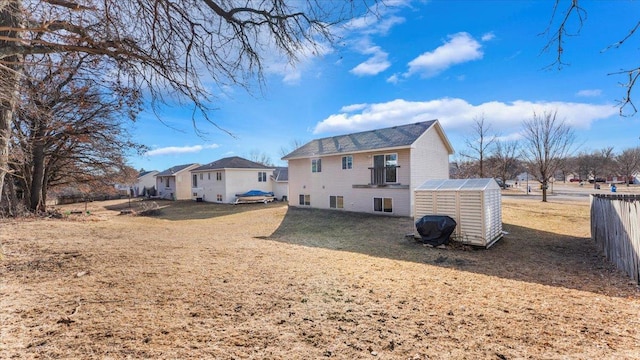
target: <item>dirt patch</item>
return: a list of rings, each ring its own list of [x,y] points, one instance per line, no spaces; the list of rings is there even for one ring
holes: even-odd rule
[[[404,237],[415,230],[411,219],[292,208],[276,204],[220,205],[190,202],[161,202],[159,215],[150,217],[119,215],[129,205],[126,200],[80,205],[81,214],[55,219],[1,222],[0,238],[4,259],[0,264],[0,358],[208,358],[227,359],[390,358],[397,359],[640,358],[640,293],[634,283],[607,263],[589,239],[588,203],[549,203],[505,197],[503,203],[504,229],[510,233],[488,250],[459,247],[435,250]],[[61,207],[62,213],[75,207]]]

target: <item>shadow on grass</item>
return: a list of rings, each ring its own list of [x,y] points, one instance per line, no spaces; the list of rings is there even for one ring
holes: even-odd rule
[[[613,296],[627,296],[637,292],[636,287],[621,273],[605,261],[589,238],[572,237],[504,223],[503,229],[509,233],[489,249],[480,249],[456,244],[444,249],[428,247],[405,235],[415,230],[412,218],[398,218],[356,213],[290,207],[280,226],[268,239],[285,243],[359,253],[376,257],[420,263],[449,268],[508,279],[592,292]]]
[[[160,211],[152,211],[149,217],[174,221],[204,219],[208,219],[251,211],[273,207],[282,207],[285,203],[281,202],[245,204],[240,204],[236,205],[202,202],[195,202],[191,200],[181,200],[175,201],[156,199],[152,200],[146,199],[140,200],[132,201],[130,205],[128,201],[111,205],[105,206],[105,209],[113,211],[133,210],[134,212],[138,212],[149,209],[157,208]]]

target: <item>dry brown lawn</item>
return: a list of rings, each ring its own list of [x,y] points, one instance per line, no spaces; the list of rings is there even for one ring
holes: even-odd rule
[[[187,202],[161,202],[161,214],[153,217],[118,215],[128,202],[89,203],[90,214],[71,214],[61,219],[1,220],[0,237],[4,259],[0,260],[0,358],[120,359],[125,358],[182,359],[186,358],[247,359],[640,359],[640,293],[636,284],[605,261],[589,238],[588,202],[547,203],[505,196],[503,200],[504,229],[510,233],[487,251],[458,246],[447,249],[428,248],[404,236],[414,230],[411,219],[292,208],[277,203],[232,206]],[[69,205],[60,209],[63,214],[75,209],[84,210],[84,205]]]

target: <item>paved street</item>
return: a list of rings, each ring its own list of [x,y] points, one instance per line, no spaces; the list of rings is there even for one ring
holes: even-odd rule
[[[611,194],[611,189],[609,184],[600,183],[600,189],[595,189],[593,184],[586,183],[581,186],[577,183],[568,183],[555,183],[550,186],[547,194],[550,201],[555,199],[562,200],[589,201],[589,195],[594,194]],[[532,199],[541,199],[542,193],[539,182],[534,181],[528,181],[531,188],[531,193],[527,195],[526,190],[526,183],[518,183],[517,188],[514,181],[508,182],[511,186],[502,192],[504,196],[532,197]],[[628,187],[623,184],[617,184],[616,193],[623,194],[640,194],[640,185],[631,185]]]

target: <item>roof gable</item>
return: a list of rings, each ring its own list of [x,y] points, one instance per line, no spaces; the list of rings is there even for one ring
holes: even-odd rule
[[[173,176],[177,173],[183,171],[188,168],[198,164],[192,163],[188,164],[174,166],[159,173],[154,176]]]
[[[401,147],[409,147],[438,120],[428,121],[361,132],[313,140],[304,145],[283,157],[283,160],[321,156],[344,153],[358,152],[377,149]]]
[[[208,164],[198,167],[192,170],[193,171],[215,170],[228,169],[272,169],[274,168],[259,163],[242,158],[242,157],[235,156],[233,157],[229,157],[217,160]]]

